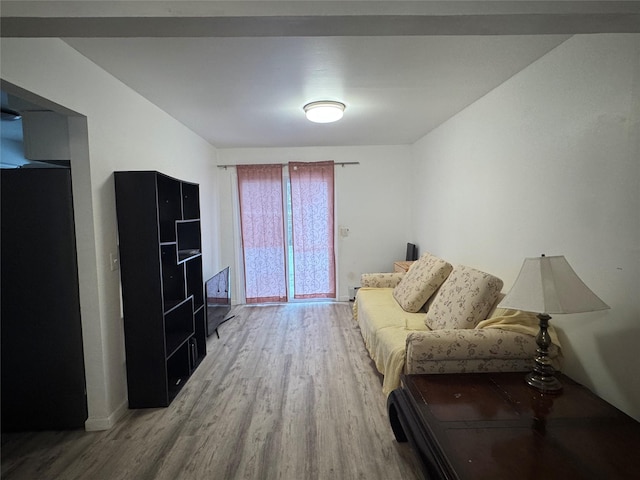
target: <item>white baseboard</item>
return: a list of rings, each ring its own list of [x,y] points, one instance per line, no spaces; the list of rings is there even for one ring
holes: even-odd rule
[[[107,417],[89,417],[85,422],[85,431],[99,431],[108,430],[113,427],[122,416],[126,413],[128,406],[128,401],[127,399],[119,406],[116,409],[112,414]]]

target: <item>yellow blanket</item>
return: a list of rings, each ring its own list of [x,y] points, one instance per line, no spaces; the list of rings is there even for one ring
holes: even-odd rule
[[[517,310],[507,309],[497,309],[492,317],[478,323],[475,329],[488,328],[498,328],[535,336],[539,333],[539,320],[534,313]],[[548,332],[553,344],[560,348],[561,346],[555,328],[549,324]]]
[[[410,331],[419,330],[429,330],[424,323],[426,315],[424,312],[410,313],[403,310],[394,298],[392,288],[376,288],[362,287],[358,291],[353,308],[354,318],[358,323],[366,347],[379,372],[383,375],[383,393],[388,394],[400,384],[400,375],[403,371],[406,357],[406,338]]]

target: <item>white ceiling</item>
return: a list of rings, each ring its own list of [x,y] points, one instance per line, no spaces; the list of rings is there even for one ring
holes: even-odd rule
[[[66,42],[217,147],[234,147],[405,144],[412,143],[554,47],[565,38],[556,36],[522,37],[321,37],[118,39],[67,39]],[[338,100],[346,105],[345,116],[337,123],[319,125],[306,121],[302,107],[307,103],[319,100]]]
[[[175,8],[145,12],[143,2],[129,2],[136,7],[126,11],[111,2],[42,2],[29,11],[20,10],[22,2],[3,2],[4,29],[4,36],[62,36],[67,43],[217,147],[264,147],[411,144],[570,37],[571,33],[581,33],[581,24],[592,26],[602,11],[585,18],[579,11],[532,11],[529,4],[550,2],[150,2]],[[345,118],[334,124],[312,124],[304,118],[302,106],[316,100],[337,100],[346,104]],[[42,11],[43,4],[60,4],[59,10]],[[493,6],[488,10],[477,11],[480,3]],[[72,9],[73,5],[84,4],[85,10]]]

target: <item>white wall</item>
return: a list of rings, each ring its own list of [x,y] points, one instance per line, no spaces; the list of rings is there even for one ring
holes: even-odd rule
[[[464,263],[496,274],[505,280],[505,292],[512,285],[525,257],[563,254],[585,282],[611,307],[610,311],[577,315],[554,316],[552,323],[559,328],[565,356],[565,372],[635,418],[640,419],[640,360],[636,353],[640,335],[640,35],[576,35],[435,130],[415,144],[415,172],[421,187],[415,189],[414,202],[420,206],[413,220],[417,241],[454,263]]]
[[[360,274],[367,272],[392,271],[394,260],[404,260],[407,241],[414,240],[408,236],[410,212],[409,187],[410,182],[406,173],[410,165],[410,146],[364,146],[360,147],[327,147],[248,149],[219,149],[219,164],[233,164],[286,163],[292,161],[302,161],[306,162],[332,160],[336,162],[360,162],[360,165],[335,166],[336,204],[336,226],[349,228],[349,235],[344,237],[337,235],[337,262],[338,299],[345,300],[349,298],[349,288],[360,285]],[[232,187],[236,173],[235,169],[221,170],[218,188],[220,195],[222,247],[222,263],[233,266],[236,271],[239,267],[237,261],[239,253],[236,248],[240,244],[233,234],[238,227],[233,215],[234,205],[237,201],[237,195]]]
[[[212,146],[58,39],[14,39],[2,38],[2,80],[80,114],[70,120],[72,159],[72,171],[78,250],[82,323],[89,410],[88,429],[109,428],[126,407],[126,380],[124,346],[119,289],[119,271],[110,271],[109,254],[117,253],[116,222],[113,170],[157,170],[175,177],[200,184],[202,219],[204,275],[214,272],[214,253],[218,248],[214,225],[217,221],[212,187],[216,181],[216,151]]]

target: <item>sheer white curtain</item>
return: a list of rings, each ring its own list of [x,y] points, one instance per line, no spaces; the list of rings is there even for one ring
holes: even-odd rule
[[[284,229],[285,215],[283,205],[283,194],[282,165],[246,165],[237,167],[241,231],[244,257],[246,303],[275,302],[287,302],[286,266],[285,257],[286,247]]]
[[[291,192],[291,203],[293,242],[294,286],[294,299],[323,298],[336,298],[334,234],[334,162],[327,162],[303,163],[295,162],[289,163],[289,172]]]

